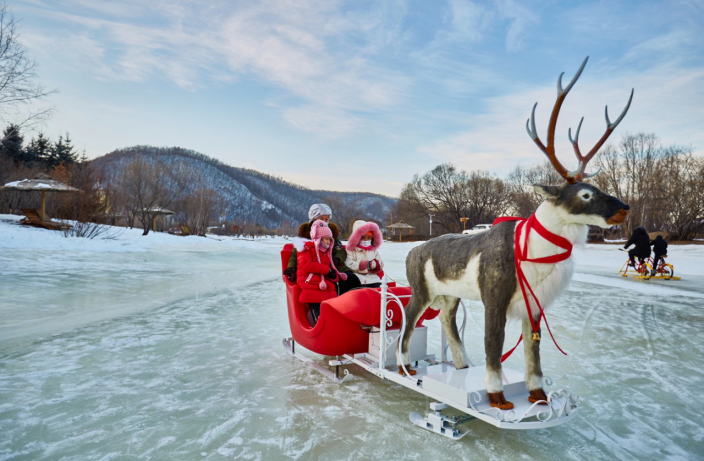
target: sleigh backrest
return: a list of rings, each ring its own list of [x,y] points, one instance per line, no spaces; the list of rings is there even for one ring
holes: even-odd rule
[[[281,269],[282,271],[287,268],[290,257],[293,250],[293,244],[289,243],[285,244],[281,252],[281,262],[282,266]],[[285,283],[291,283],[284,274],[282,277]]]

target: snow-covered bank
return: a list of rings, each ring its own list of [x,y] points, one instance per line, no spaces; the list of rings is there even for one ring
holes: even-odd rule
[[[199,251],[203,249],[232,248],[254,242],[280,245],[286,242],[285,238],[277,237],[271,237],[251,239],[217,236],[200,237],[194,236],[177,236],[166,233],[157,233],[151,232],[146,236],[142,236],[142,230],[107,226],[110,230],[101,236],[94,239],[71,237],[64,237],[62,232],[20,225],[21,216],[14,215],[0,214],[0,251],[17,250],[63,250],[108,253],[131,252],[192,251]],[[224,246],[216,242],[225,242]]]
[[[597,245],[575,250],[578,270],[569,289],[547,313],[558,343],[570,355],[562,356],[548,339],[541,347],[544,372],[582,398],[580,412],[568,425],[541,431],[502,431],[477,421],[467,424],[470,435],[454,443],[411,425],[407,413],[426,409],[427,399],[349,367],[355,378],[350,385],[337,385],[282,354],[281,338],[289,334],[279,256],[283,238],[252,241],[214,240],[127,231],[114,241],[66,239],[58,233],[15,226],[0,218],[0,459],[521,459],[698,459],[704,451],[704,428],[700,390],[704,386],[703,277],[704,246],[673,247],[669,257],[682,281],[637,282],[617,276],[626,255],[613,246]],[[467,351],[476,364],[483,361],[483,306],[474,301],[468,304]],[[405,256],[416,243],[386,243],[381,250],[390,277],[403,281]],[[429,352],[439,354],[439,326],[430,322]],[[520,334],[518,324],[508,325],[506,347],[512,347]],[[509,357],[506,367],[523,370],[521,353]]]
[[[272,255],[277,254],[285,240],[268,238],[252,240],[228,238],[179,237],[163,233],[151,233],[144,237],[141,230],[118,228],[108,233],[113,239],[64,237],[61,232],[19,225],[19,216],[0,215],[0,349],[18,341],[29,341],[92,323],[156,308],[188,297],[205,295],[214,291],[231,290],[267,279],[275,279],[279,264]]]

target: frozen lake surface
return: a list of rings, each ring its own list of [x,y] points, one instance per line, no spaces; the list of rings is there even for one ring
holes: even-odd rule
[[[535,431],[503,431],[476,420],[462,427],[471,432],[457,443],[411,425],[408,412],[425,412],[427,398],[350,366],[354,381],[338,386],[284,353],[280,340],[289,334],[284,287],[279,276],[282,239],[224,240],[158,235],[140,236],[138,231],[125,231],[114,240],[66,239],[56,232],[18,227],[16,218],[0,214],[0,460],[179,459],[700,459],[704,456],[704,332],[704,246],[671,246],[669,260],[683,280],[638,282],[615,274],[626,258],[611,245],[592,245],[574,252],[578,268],[570,288],[547,313],[558,343],[570,355],[562,356],[548,339],[542,346],[543,369],[557,385],[580,395],[580,412],[572,422],[555,428]],[[483,362],[483,306],[475,301],[468,306],[467,351],[474,362]],[[381,248],[389,275],[404,282],[404,259],[412,244],[393,243]],[[439,322],[430,322],[430,351],[439,355]],[[513,346],[520,333],[518,323],[509,325],[505,349]],[[524,370],[521,352],[506,361],[508,368]]]

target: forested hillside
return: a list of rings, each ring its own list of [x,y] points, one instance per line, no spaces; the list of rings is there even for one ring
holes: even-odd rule
[[[383,222],[397,199],[371,193],[312,190],[290,183],[280,178],[253,170],[230,166],[198,152],[180,148],[163,148],[148,146],[135,146],[114,151],[92,161],[94,168],[107,183],[115,181],[136,157],[157,159],[171,169],[188,169],[190,176],[185,192],[192,193],[199,189],[206,188],[214,191],[222,202],[226,218],[230,221],[245,223],[257,223],[270,228],[288,227],[306,221],[309,206],[314,203],[325,202],[331,205],[338,221],[356,218],[369,218]],[[347,222],[339,222],[343,227],[347,227]]]

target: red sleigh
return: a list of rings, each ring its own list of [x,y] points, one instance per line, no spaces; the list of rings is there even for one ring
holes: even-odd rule
[[[283,276],[286,287],[289,323],[293,340],[301,346],[311,351],[322,355],[335,356],[367,352],[369,345],[368,327],[379,327],[381,302],[380,289],[365,288],[353,290],[339,297],[322,302],[318,321],[314,327],[310,325],[307,315],[309,307],[304,303],[299,302],[301,291],[300,287]],[[398,296],[405,309],[410,299],[411,289],[407,287],[398,287],[393,282],[388,285],[388,291]],[[292,244],[286,244],[281,253],[282,270],[286,267],[292,250]],[[396,303],[387,307],[394,310],[392,329],[398,327],[402,316]],[[418,326],[422,326],[422,321],[436,318],[439,312],[428,308],[418,322]]]
[[[356,365],[373,375],[393,382],[431,399],[430,412],[426,417],[412,411],[409,416],[412,423],[457,441],[470,431],[462,432],[457,428],[459,421],[478,419],[503,429],[538,429],[559,425],[571,420],[577,413],[578,397],[563,389],[550,392],[547,399],[548,406],[530,402],[523,373],[504,368],[502,374],[505,391],[517,404],[514,411],[506,412],[490,406],[484,382],[485,365],[457,369],[446,355],[446,340],[441,336],[441,356],[439,361],[427,351],[427,327],[420,327],[423,321],[436,317],[439,312],[429,308],[425,311],[410,341],[409,354],[410,362],[415,362],[416,376],[410,376],[407,369],[402,375],[396,360],[398,341],[406,326],[405,309],[410,299],[411,289],[383,281],[381,289],[364,288],[351,291],[339,297],[323,302],[317,324],[311,327],[307,317],[308,307],[298,301],[301,289],[285,277],[291,337],[283,339],[283,346],[288,353],[334,382],[343,383],[353,380],[353,376],[345,366]],[[331,360],[319,360],[297,350],[298,346],[318,354],[335,357]],[[281,253],[282,269],[286,267],[293,246],[288,243]],[[450,406],[464,414],[458,418],[441,413]]]

